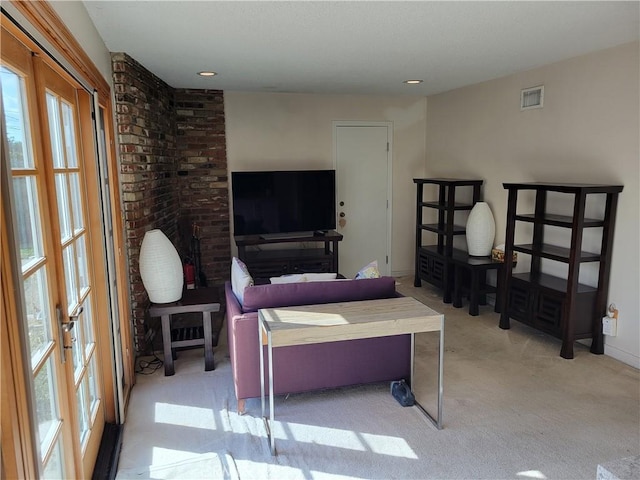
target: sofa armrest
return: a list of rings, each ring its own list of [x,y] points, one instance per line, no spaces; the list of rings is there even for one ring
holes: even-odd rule
[[[225,285],[225,292],[226,306],[227,316],[233,316],[242,314],[242,308],[238,300],[232,290],[231,282],[226,280]]]
[[[253,395],[246,395],[246,388],[260,383],[259,369],[255,367],[259,364],[258,335],[258,312],[243,313],[242,308],[232,291],[230,282],[225,282],[225,295],[227,302],[227,308],[226,312],[229,356],[231,361],[236,399],[243,399]]]

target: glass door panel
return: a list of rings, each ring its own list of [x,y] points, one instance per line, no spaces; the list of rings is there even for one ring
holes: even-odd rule
[[[16,55],[16,65],[11,65],[11,55],[6,55],[3,48],[0,82],[2,92],[3,120],[6,127],[6,138],[13,191],[14,227],[17,233],[25,311],[23,320],[26,334],[26,346],[31,363],[31,382],[34,398],[36,435],[39,448],[42,474],[51,478],[65,478],[71,466],[61,455],[65,439],[62,406],[66,397],[64,382],[65,374],[57,358],[56,349],[60,345],[54,301],[58,294],[55,280],[55,266],[43,234],[47,229],[46,219],[42,214],[46,189],[42,166],[36,157],[32,132],[37,120],[32,114],[31,105],[35,104],[35,98],[29,98],[34,86],[31,66],[20,61],[20,55]],[[16,47],[16,40],[2,31],[2,44]]]
[[[97,351],[93,302],[94,298],[91,271],[89,232],[83,206],[87,197],[84,188],[84,182],[78,131],[79,119],[78,102],[75,91],[66,88],[61,77],[48,68],[45,75],[46,93],[46,104],[50,143],[54,160],[55,194],[60,231],[59,248],[61,249],[67,300],[67,311],[73,322],[70,331],[72,337],[71,374],[73,381],[73,392],[68,392],[75,400],[77,426],[76,439],[84,455],[89,442],[100,442],[99,434],[93,435],[96,421],[104,423],[104,417],[96,413],[101,403],[99,383],[96,373]]]
[[[44,479],[58,480],[64,478],[63,461],[64,458],[62,452],[63,448],[62,444],[59,439],[54,445],[49,458],[46,464],[42,477]]]
[[[52,331],[52,320],[49,310],[49,304],[46,267],[34,270],[34,273],[25,278],[23,283],[27,321],[27,332],[29,341],[31,356],[31,363],[34,366],[40,363],[47,350],[53,342]]]
[[[43,258],[43,254],[42,239],[40,225],[40,213],[38,205],[38,195],[37,186],[34,176],[14,176],[13,181],[14,196],[16,207],[18,234],[20,242],[20,255],[22,267],[27,268]]]
[[[96,333],[97,315],[103,316],[105,287],[93,282],[102,275],[101,254],[92,252],[100,244],[90,230],[100,223],[84,205],[100,203],[99,191],[87,193],[88,180],[84,168],[91,169],[97,153],[92,141],[91,105],[82,100],[90,96],[69,77],[53,69],[42,55],[36,55],[5,28],[3,23],[0,62],[1,112],[6,150],[2,155],[2,174],[10,173],[11,192],[2,191],[3,218],[8,218],[15,233],[16,269],[20,269],[18,309],[23,324],[16,345],[18,355],[22,350],[30,360],[29,383],[26,390],[33,401],[33,410],[25,413],[33,418],[33,428],[40,462],[36,473],[42,478],[87,478],[91,476],[105,420],[101,373],[105,370],[105,356],[97,346],[106,337],[104,332]]]
[[[28,169],[34,167],[34,163],[31,144],[31,137],[29,129],[28,112],[26,109],[26,97],[24,80],[18,72],[4,66],[0,68],[2,84],[3,103],[5,126],[7,132],[9,151],[8,150],[11,168],[16,169]]]

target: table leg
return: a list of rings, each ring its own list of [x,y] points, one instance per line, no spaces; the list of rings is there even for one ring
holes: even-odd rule
[[[438,368],[438,389],[437,410],[436,419],[417,401],[414,403],[439,431],[443,428],[443,377],[444,369],[443,365],[444,359],[444,315],[441,320],[441,325],[439,343]],[[414,334],[412,334],[412,346],[411,369],[411,379],[413,383],[414,355]]]
[[[163,339],[164,362],[165,372],[165,376],[172,376],[175,372],[173,360],[174,360],[173,356],[171,336],[171,326],[170,315],[161,315],[161,324]]]
[[[263,333],[263,323],[259,312],[258,330],[259,343],[260,371],[261,399],[261,414],[264,422],[272,456],[276,454],[275,445],[275,441],[272,430],[274,423],[274,398],[273,375],[272,337],[270,332],[266,332],[267,338],[267,355],[269,382],[269,420],[265,414],[265,391],[264,368]]]
[[[265,396],[264,373],[264,359],[263,344],[262,340],[263,336],[262,325],[262,321],[259,317],[258,326],[259,354],[260,364],[260,376],[261,398],[261,417],[265,419]]]
[[[449,264],[445,259],[444,262],[444,268],[443,303],[449,304],[452,303],[452,280],[451,276],[453,275],[453,266]]]
[[[273,363],[273,355],[272,336],[270,331],[267,333],[268,341],[269,385],[269,399],[270,421],[270,430],[269,428],[270,440],[271,454],[276,456],[275,439],[273,430],[275,421],[274,404],[274,386]]]
[[[503,290],[503,277],[502,266],[496,270],[497,274],[496,288],[495,305],[494,311],[497,313],[501,313],[502,298]]]
[[[486,291],[486,277],[487,271],[483,269],[480,273],[479,271],[480,279],[479,284],[482,288],[483,291]],[[479,304],[485,306],[483,305],[487,305],[487,298],[486,293],[482,293],[479,297]]]
[[[212,323],[211,312],[207,311],[202,312],[203,320],[204,342],[205,362],[205,371],[210,371],[215,369],[214,361],[214,357],[212,335]]]
[[[454,284],[453,301],[452,305],[456,308],[462,308],[462,292],[461,294],[462,286],[462,269],[456,264],[454,274]]]
[[[479,270],[471,268],[471,276],[470,295],[470,299],[469,314],[473,316],[479,315],[479,310],[478,306],[479,302],[479,289],[480,285],[479,274]]]
[[[410,368],[410,385],[411,389],[415,389],[414,378],[414,370],[415,348],[415,333],[411,333],[410,354],[411,361]]]
[[[444,350],[445,346],[444,341],[444,316],[442,316],[441,321],[440,331],[439,354],[438,379],[438,412],[437,423],[436,425],[438,429],[443,429],[443,386],[444,364]]]

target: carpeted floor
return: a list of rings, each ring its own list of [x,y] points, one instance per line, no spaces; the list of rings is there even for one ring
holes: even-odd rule
[[[299,479],[377,479],[594,479],[598,464],[640,454],[640,372],[611,358],[589,354],[588,348],[576,343],[576,358],[568,361],[559,357],[560,342],[514,321],[509,331],[498,329],[498,317],[490,306],[481,307],[480,317],[470,317],[465,309],[456,309],[442,303],[440,294],[426,286],[416,290],[410,278],[401,278],[397,288],[445,314],[444,430],[437,431],[415,407],[403,408],[390,396],[388,384],[361,386],[276,398],[276,440],[279,456],[270,456],[258,399],[247,401],[247,414],[237,415],[229,359],[226,353],[225,329],[215,354],[217,370],[204,373],[201,348],[180,352],[174,377],[164,377],[162,368],[148,376],[140,375],[132,393],[125,426],[117,478],[188,479]],[[417,372],[432,372],[435,365],[421,353],[418,345]],[[427,336],[417,343],[432,342]]]

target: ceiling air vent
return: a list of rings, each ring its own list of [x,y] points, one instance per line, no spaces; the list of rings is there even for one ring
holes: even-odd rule
[[[521,110],[525,110],[537,108],[543,108],[544,86],[537,86],[521,90]]]

